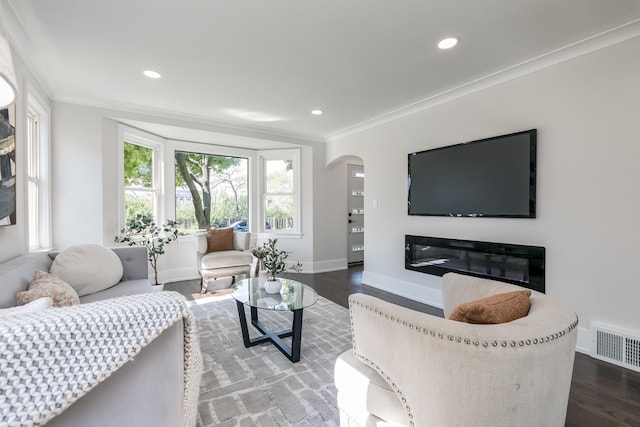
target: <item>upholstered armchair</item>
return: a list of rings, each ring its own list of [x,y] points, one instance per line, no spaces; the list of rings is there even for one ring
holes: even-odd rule
[[[335,382],[338,392],[341,426],[367,426],[390,425],[397,426],[564,426],[576,346],[578,318],[574,312],[541,293],[532,292],[528,314],[524,317],[503,324],[471,324],[447,319],[458,304],[524,288],[500,282],[449,273],[443,277],[443,306],[446,319],[417,312],[362,294],[351,295],[349,300],[354,348],[340,355],[335,366]]]
[[[223,277],[231,277],[234,282],[237,275],[249,275],[253,261],[253,256],[249,251],[251,232],[245,232],[233,231],[232,244],[222,250],[211,251],[211,246],[208,241],[206,232],[196,234],[196,240],[197,262],[198,270],[201,276],[201,292],[206,293],[209,286],[217,279]]]

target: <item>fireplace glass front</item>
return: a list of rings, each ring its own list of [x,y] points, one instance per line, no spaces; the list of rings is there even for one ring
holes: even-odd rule
[[[544,267],[545,247],[462,240],[420,236],[405,235],[405,269],[441,276],[448,272],[454,272],[511,283],[545,293]]]

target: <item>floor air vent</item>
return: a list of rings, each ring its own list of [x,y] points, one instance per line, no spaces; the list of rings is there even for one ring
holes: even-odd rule
[[[618,365],[636,371],[640,372],[640,336],[626,331],[613,328],[594,322],[591,323],[592,334],[592,357]]]

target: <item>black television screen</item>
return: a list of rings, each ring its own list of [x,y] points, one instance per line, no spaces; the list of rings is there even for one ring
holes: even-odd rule
[[[443,216],[494,217],[535,218],[536,178],[536,155],[537,129],[526,131],[408,154],[409,187],[408,192],[408,215]]]

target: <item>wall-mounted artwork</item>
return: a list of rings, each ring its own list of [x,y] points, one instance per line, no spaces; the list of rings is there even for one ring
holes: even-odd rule
[[[16,224],[16,166],[15,153],[16,149],[15,134],[15,127],[11,122],[8,109],[2,109],[0,112],[0,225],[12,225]]]

